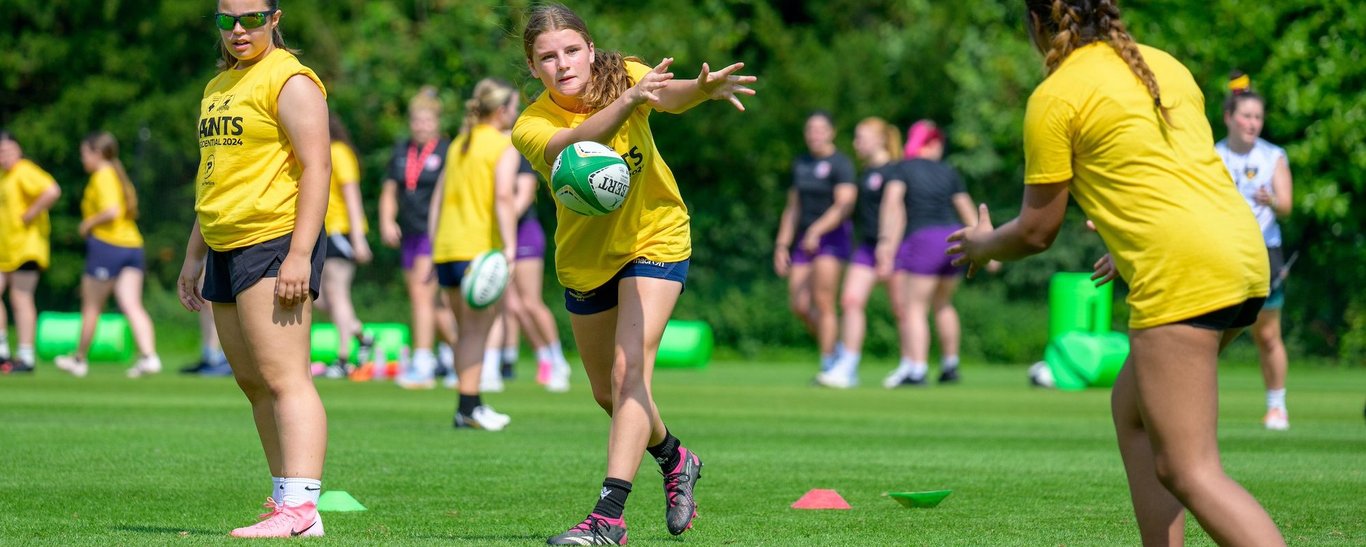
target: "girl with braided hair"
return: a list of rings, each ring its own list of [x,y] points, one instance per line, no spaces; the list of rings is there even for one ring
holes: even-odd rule
[[[1025,116],[1025,188],[1020,217],[994,229],[986,205],[980,205],[978,223],[952,234],[949,253],[963,253],[969,276],[992,259],[1015,260],[1046,250],[1056,237],[1071,193],[1093,223],[1111,253],[1097,262],[1095,279],[1104,284],[1119,275],[1129,284],[1131,353],[1112,391],[1113,417],[1143,544],[1181,544],[1184,540],[1184,510],[1189,509],[1215,541],[1224,545],[1284,545],[1278,529],[1258,502],[1222,470],[1217,443],[1217,364],[1219,352],[1255,319],[1268,292],[1268,264],[1259,229],[1215,151],[1202,94],[1186,67],[1163,51],[1137,44],[1124,27],[1114,0],[1026,0],[1034,43],[1044,55],[1048,76],[1030,96]]]

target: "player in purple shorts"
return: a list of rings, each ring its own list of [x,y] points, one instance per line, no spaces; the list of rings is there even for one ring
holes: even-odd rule
[[[449,309],[442,305],[433,269],[431,240],[428,231],[428,221],[434,191],[444,168],[450,141],[440,136],[439,121],[442,107],[435,88],[429,86],[423,88],[409,103],[410,138],[400,142],[395,146],[386,170],[386,178],[382,186],[379,208],[381,239],[386,246],[401,249],[401,261],[412,310],[412,359],[397,381],[404,388],[419,389],[434,387],[437,361],[434,351],[434,332],[439,334],[448,344],[454,345],[455,333],[454,321]]]
[[[857,385],[859,364],[866,331],[866,306],[875,285],[890,278],[890,274],[879,276],[875,270],[883,196],[884,190],[895,180],[897,188],[904,188],[900,181],[899,161],[902,153],[899,129],[880,118],[872,117],[861,121],[855,129],[854,148],[865,168],[858,180],[858,195],[853,217],[859,236],[847,269],[841,294],[841,343],[843,349],[830,370],[822,372],[817,378],[817,382],[828,387],[847,388]],[[889,282],[888,289],[894,310],[899,309],[901,285]],[[895,247],[885,246],[884,253],[891,254]]]
[[[957,382],[960,335],[959,317],[951,301],[962,269],[952,265],[953,256],[945,255],[949,245],[945,239],[964,225],[974,223],[976,208],[957,171],[943,162],[944,137],[932,121],[920,120],[909,129],[905,151],[905,159],[900,165],[903,183],[888,189],[885,197],[891,210],[887,217],[891,225],[883,225],[883,233],[900,240],[895,256],[883,256],[879,267],[884,271],[896,270],[896,283],[904,288],[899,327],[902,343],[902,356],[899,366],[884,379],[884,387],[893,388],[904,385],[922,385],[926,382],[929,347],[929,313],[933,311],[940,342],[941,370],[938,382],[944,384]],[[904,200],[895,199],[904,192]]]
[[[839,326],[836,308],[836,295],[842,263],[850,259],[852,228],[848,220],[858,194],[853,163],[835,148],[835,130],[831,114],[817,111],[807,117],[803,134],[809,151],[793,162],[793,181],[781,219],[774,249],[774,269],[779,276],[788,278],[790,307],[816,339],[820,348],[822,373],[834,365]]]

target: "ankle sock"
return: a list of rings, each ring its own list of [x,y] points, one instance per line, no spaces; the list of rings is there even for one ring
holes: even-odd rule
[[[631,491],[632,486],[630,482],[609,477],[604,480],[599,499],[593,511],[597,516],[613,519],[621,519],[623,515],[626,501]]]
[[[680,460],[679,449],[681,442],[666,429],[666,434],[664,439],[657,445],[647,447],[647,451],[654,459],[664,472],[669,472],[676,468]]]

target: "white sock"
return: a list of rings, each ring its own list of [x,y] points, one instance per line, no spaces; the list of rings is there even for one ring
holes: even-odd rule
[[[852,374],[856,372],[861,360],[861,352],[847,352],[840,355],[840,357],[836,360],[835,369],[841,369]]]
[[[8,359],[10,356],[10,352],[7,332],[0,330],[0,360]]]
[[[535,352],[538,362],[554,362],[554,357],[549,345],[535,349]]]
[[[317,503],[321,492],[321,481],[316,479],[300,478],[282,478],[279,489],[282,498],[278,503],[288,506],[296,507],[308,502]]]
[[[430,375],[434,370],[436,366],[436,358],[431,349],[422,348],[414,351],[412,357],[412,369],[416,372],[423,375]]]
[[[277,504],[283,504],[283,485],[284,478],[280,477],[272,477],[272,493],[271,497],[275,502]]]
[[[945,371],[955,369],[959,364],[959,359],[957,355],[947,356],[941,358],[941,370]]]
[[[26,365],[34,365],[35,361],[35,352],[33,347],[28,345],[21,344],[16,348],[15,360]]]
[[[841,356],[845,355],[846,351],[845,347],[843,343],[837,341],[835,348],[834,353],[837,358]]]
[[[552,358],[558,362],[568,362],[564,355],[561,342],[558,340],[550,343],[549,346],[552,356]]]
[[[833,353],[821,354],[820,365],[821,371],[824,372],[829,371],[835,364],[837,354]]]
[[[928,372],[928,365],[923,362],[916,362],[906,358],[903,358],[900,365],[900,370],[906,373],[911,380],[919,380],[924,378]]]
[[[501,353],[501,349],[486,349],[483,361],[483,374],[492,374],[501,377],[500,365]]]
[[[443,342],[438,345],[437,353],[440,364],[449,370],[454,370],[454,352],[450,345]]]
[[[501,353],[502,361],[507,362],[516,362],[519,357],[519,349],[516,347],[503,347]]]
[[[1268,409],[1273,409],[1286,410],[1285,399],[1286,389],[1282,388],[1280,389],[1268,389],[1266,393],[1267,405]]]

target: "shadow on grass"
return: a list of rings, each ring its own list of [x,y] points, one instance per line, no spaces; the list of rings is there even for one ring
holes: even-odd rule
[[[190,529],[178,527],[122,525],[111,528],[118,531],[145,534],[155,534],[207,536],[222,536],[227,537],[227,532],[223,530]]]

